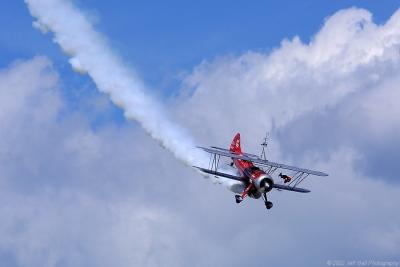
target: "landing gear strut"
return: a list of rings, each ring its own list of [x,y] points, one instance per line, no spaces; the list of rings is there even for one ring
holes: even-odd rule
[[[267,198],[266,193],[263,193],[264,198],[265,202],[266,209],[271,209],[273,207],[273,203],[267,200]]]

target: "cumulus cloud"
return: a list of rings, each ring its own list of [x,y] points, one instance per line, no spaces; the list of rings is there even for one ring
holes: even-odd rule
[[[170,168],[169,163],[158,164],[158,170],[150,167],[158,152],[163,152],[158,146],[146,141],[147,137],[128,126],[120,128],[106,127],[94,132],[84,114],[72,113],[59,117],[64,107],[60,92],[58,75],[47,58],[38,57],[25,62],[17,62],[0,73],[1,111],[0,120],[3,130],[0,134],[1,153],[0,188],[0,211],[2,219],[0,223],[0,249],[3,254],[10,254],[16,266],[135,266],[139,265],[156,266],[166,264],[172,266],[182,265],[176,243],[181,223],[178,215],[174,216],[174,211],[151,203],[152,195],[167,197],[169,189],[175,187],[177,181],[167,179],[157,171]],[[187,169],[175,171],[184,175]],[[172,204],[179,200],[170,196]],[[157,189],[155,184],[163,184]],[[142,197],[149,198],[146,202]]]
[[[383,25],[375,25],[368,11],[353,8],[340,11],[329,18],[310,43],[305,44],[297,38],[285,41],[270,54],[249,52],[239,57],[222,58],[200,64],[185,80],[182,95],[170,111],[204,143],[227,146],[232,135],[238,130],[242,132],[244,148],[253,151],[267,128],[274,130],[270,157],[326,171],[331,175],[325,179],[312,178],[304,185],[313,191],[307,195],[273,191],[270,198],[276,205],[267,214],[261,202],[247,200],[237,207],[230,192],[193,178],[195,174],[178,163],[136,128],[130,125],[116,126],[109,123],[93,132],[86,117],[78,111],[60,119],[58,115],[63,108],[63,101],[60,96],[58,75],[47,58],[36,58],[30,61],[17,63],[0,72],[1,99],[0,122],[10,131],[1,131],[0,208],[1,217],[0,228],[0,250],[15,259],[16,265],[29,266],[181,266],[196,265],[200,266],[287,265],[324,266],[329,259],[366,260],[399,259],[399,214],[395,212],[400,193],[398,186],[387,183],[387,174],[382,179],[360,167],[359,162],[373,163],[369,157],[379,145],[378,138],[386,147],[397,143],[396,88],[398,65],[398,11]],[[252,255],[242,254],[250,243]],[[374,106],[375,98],[386,103]]]
[[[260,130],[273,127],[281,128],[302,115],[336,106],[353,98],[358,98],[358,93],[365,94],[374,89],[379,90],[387,80],[396,77],[400,58],[399,49],[400,44],[398,27],[400,16],[399,10],[383,25],[376,25],[372,20],[372,16],[367,10],[352,8],[340,11],[328,18],[322,28],[312,39],[310,43],[303,43],[297,36],[291,40],[284,40],[280,46],[268,54],[249,52],[237,58],[223,57],[211,62],[204,61],[185,79],[186,91],[190,95],[182,109],[192,106],[192,114],[196,119],[193,123],[202,120],[206,120],[221,128],[241,128],[245,131],[254,127],[240,125],[245,120],[258,125]],[[214,112],[203,112],[202,105],[209,105]],[[365,108],[372,108],[373,104],[362,101]],[[227,113],[233,121],[233,127],[231,120],[224,119]],[[390,92],[397,93],[396,89],[391,86]],[[388,126],[392,121],[387,123],[386,118],[383,123]],[[385,110],[385,105],[380,105],[381,109]],[[385,114],[378,114],[379,119]]]
[[[178,114],[184,114],[182,119],[192,128],[198,128],[205,120],[215,129],[213,138],[221,142],[226,138],[224,129],[228,129],[232,135],[237,128],[251,138],[248,145],[253,149],[267,129],[272,131],[282,149],[274,149],[277,158],[281,152],[296,160],[308,151],[331,153],[340,146],[349,146],[362,151],[367,160],[360,160],[358,165],[367,172],[373,172],[373,177],[378,175],[379,166],[384,165],[382,177],[394,181],[399,180],[393,175],[399,171],[395,161],[399,134],[398,106],[396,101],[399,97],[398,80],[400,57],[400,34],[399,29],[400,11],[396,11],[386,23],[378,25],[373,22],[371,13],[363,9],[352,8],[339,11],[327,19],[321,29],[309,43],[303,43],[297,36],[290,40],[284,40],[281,45],[268,54],[249,52],[237,58],[223,57],[210,62],[204,61],[184,80],[185,88]],[[208,106],[209,112],[204,112],[203,106]],[[198,134],[208,135],[206,130]],[[190,113],[183,112],[189,108]]]
[[[312,179],[306,184],[314,192],[304,200],[298,195],[273,196],[279,205],[278,216],[288,218],[279,236],[273,235],[273,240],[286,239],[286,232],[298,237],[285,242],[287,251],[295,250],[294,244],[300,245],[305,256],[301,262],[318,266],[329,258],[353,259],[357,257],[395,257],[399,255],[393,248],[398,242],[396,223],[399,218],[387,207],[398,202],[398,159],[399,113],[396,101],[400,96],[398,85],[400,38],[399,26],[400,12],[396,11],[386,23],[378,25],[373,22],[371,13],[362,9],[353,8],[339,11],[327,19],[321,29],[309,43],[303,43],[297,36],[291,40],[284,40],[280,46],[268,54],[249,52],[238,57],[223,57],[201,63],[184,79],[184,89],[177,114],[190,128],[198,128],[206,122],[213,131],[201,130],[197,133],[200,139],[209,136],[219,145],[227,144],[227,137],[237,130],[242,131],[243,145],[254,152],[266,129],[272,130],[273,142],[270,156],[272,160],[280,160],[327,171],[331,175],[327,180]],[[242,232],[248,242],[260,238],[261,226],[258,231],[247,230]],[[279,229],[283,222],[275,223],[269,217],[269,229]],[[271,262],[292,264],[291,260],[278,259],[278,251]],[[324,249],[315,250],[316,244],[321,244],[326,241]],[[298,212],[288,214],[287,210],[293,211],[293,205]],[[303,200],[307,208],[298,207]],[[301,230],[289,229],[300,225]],[[272,239],[266,233],[265,239]],[[396,184],[385,184],[389,181]]]

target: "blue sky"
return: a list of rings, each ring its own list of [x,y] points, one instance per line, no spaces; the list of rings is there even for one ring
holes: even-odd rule
[[[325,18],[331,15],[337,10],[354,6],[368,9],[372,12],[376,23],[381,23],[388,19],[398,5],[397,1],[387,1],[383,4],[376,1],[268,1],[254,1],[250,4],[244,1],[203,1],[196,3],[184,1],[120,1],[114,2],[85,0],[87,1],[74,1],[93,18],[96,28],[106,36],[114,51],[136,70],[147,85],[159,94],[167,96],[176,93],[180,86],[182,74],[187,74],[198,64],[205,60],[211,60],[223,56],[236,56],[249,51],[267,52],[279,46],[283,39],[298,36],[307,43],[320,28]],[[0,15],[0,23],[9,26],[0,28],[0,66],[5,66],[17,59],[26,59],[38,55],[48,55],[64,78],[65,88],[74,87],[76,91],[64,90],[65,98],[72,111],[76,106],[77,98],[96,91],[90,79],[75,73],[71,70],[66,57],[54,43],[49,41],[49,36],[43,35],[32,28],[32,19],[23,2],[6,0],[1,4]],[[94,128],[106,121],[119,124],[125,123],[121,110],[111,107],[112,116],[96,116],[92,119]]]
[[[398,157],[400,149],[400,90],[400,14],[398,1],[253,1],[140,1],[72,0],[106,39],[107,45],[65,18],[65,0],[29,0],[40,16],[53,18],[41,22],[57,28],[58,44],[53,42],[54,35],[42,33],[32,27],[33,18],[24,2],[7,0],[0,3],[0,121],[0,264],[8,267],[34,266],[261,266],[328,266],[328,260],[400,262],[400,213],[396,212],[400,198]],[[268,129],[273,135],[267,154],[272,160],[327,172],[331,175],[325,179],[309,178],[302,186],[311,190],[310,195],[272,191],[269,198],[275,206],[266,213],[262,202],[248,199],[237,205],[225,182],[203,178],[187,166],[192,155],[203,157],[192,150],[193,145],[215,145],[227,148],[235,132],[241,132],[243,150],[257,154],[260,141]],[[59,45],[81,49],[72,53],[75,68],[88,71],[91,77],[74,72]],[[87,46],[66,37],[72,34],[85,44],[87,35],[100,42]],[[61,8],[52,10],[42,7],[53,2]],[[135,70],[138,75],[126,75],[125,66]],[[91,55],[91,50],[104,51],[104,55]],[[116,53],[123,64],[113,60]]]
[[[267,51],[278,46],[284,38],[291,38],[297,35],[304,41],[308,41],[322,25],[324,19],[339,9],[355,6],[368,9],[373,13],[375,22],[380,23],[385,22],[398,6],[398,2],[389,0],[383,2],[371,1],[252,1],[250,5],[247,1],[203,1],[195,3],[184,1],[118,1],[111,3],[107,1],[81,0],[76,3],[97,19],[96,28],[106,36],[116,52],[128,62],[134,66],[144,80],[156,90],[167,91],[176,90],[179,73],[189,71],[203,60],[210,60],[219,56],[236,55],[249,51]],[[45,36],[31,28],[32,19],[23,2],[7,0],[2,2],[0,12],[0,23],[7,26],[0,29],[0,47],[2,51],[0,58],[0,63],[3,67],[16,58],[26,59],[38,54],[50,56],[60,70],[70,75],[66,62],[66,57],[55,44],[49,42],[49,36]],[[67,82],[71,79],[75,81],[81,79],[69,77]]]

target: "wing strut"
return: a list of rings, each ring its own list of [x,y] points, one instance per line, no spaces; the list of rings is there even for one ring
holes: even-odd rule
[[[210,158],[209,169],[215,171],[215,173],[218,169],[221,156],[221,155],[214,153],[212,153]]]
[[[293,180],[288,184],[288,186],[292,186],[294,188],[297,186],[307,178],[307,177],[311,174],[302,172],[298,172],[293,176]]]

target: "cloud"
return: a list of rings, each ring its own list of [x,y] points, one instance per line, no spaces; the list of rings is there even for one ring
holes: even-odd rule
[[[94,132],[84,114],[72,113],[60,119],[59,115],[63,110],[59,79],[49,60],[44,57],[38,57],[28,61],[19,61],[0,73],[1,105],[0,121],[3,129],[0,134],[1,146],[0,195],[0,212],[3,219],[0,223],[0,250],[7,255],[11,254],[18,266],[129,266],[136,265],[157,266],[164,264],[173,266],[178,265],[181,259],[175,245],[180,227],[179,215],[173,216],[174,212],[144,200],[143,197],[153,194],[166,195],[169,188],[175,186],[176,181],[169,182],[157,172],[170,167],[159,163],[158,170],[150,167],[154,155],[147,150],[162,152],[157,145],[147,142],[147,137],[128,126],[120,128],[109,126]],[[149,189],[154,187],[155,177],[161,177],[155,184],[162,184],[162,188]]]
[[[332,15],[308,45],[297,39],[284,42],[270,54],[249,52],[237,58],[225,57],[201,64],[186,78],[182,96],[171,100],[170,112],[198,138],[200,144],[228,145],[231,137],[238,130],[242,132],[244,149],[253,151],[267,128],[274,128],[270,156],[272,160],[281,160],[326,171],[331,175],[325,179],[311,178],[303,185],[313,191],[310,195],[274,191],[270,197],[276,206],[267,213],[260,201],[248,200],[237,206],[231,192],[198,179],[198,175],[175,160],[134,125],[105,124],[93,131],[88,116],[80,108],[61,117],[64,107],[60,91],[62,81],[48,59],[41,57],[17,63],[0,72],[0,123],[7,131],[0,131],[0,216],[0,255],[11,255],[16,266],[186,266],[190,265],[207,266],[278,265],[321,266],[331,259],[365,260],[397,259],[399,239],[397,223],[400,219],[396,204],[399,200],[399,187],[388,183],[386,177],[377,180],[374,174],[359,168],[358,162],[364,161],[370,166],[371,145],[377,137],[386,145],[396,144],[397,117],[388,111],[396,112],[395,98],[398,65],[397,48],[398,12],[385,25],[374,25],[369,12],[357,9],[348,9]],[[375,106],[373,99],[381,99],[389,105]],[[375,40],[368,44],[361,40]]]
[[[105,124],[94,130],[86,114],[79,108],[75,111],[66,111],[61,92],[63,85],[49,59],[41,56],[30,60],[17,62],[1,72],[0,86],[2,95],[1,124],[7,131],[0,131],[1,148],[0,159],[0,214],[3,219],[0,223],[0,261],[4,262],[5,258],[15,266],[161,266],[187,266],[192,258],[200,258],[203,253],[217,253],[209,256],[223,263],[218,251],[225,250],[203,236],[204,232],[198,230],[199,222],[196,213],[197,207],[202,206],[201,213],[216,216],[220,210],[208,210],[209,203],[203,198],[203,194],[210,195],[215,190],[214,186],[209,187],[197,173],[178,162],[137,127],[129,124],[123,125]],[[227,196],[232,196],[221,187],[221,192]],[[208,259],[198,261],[206,265]],[[195,239],[197,247],[190,246]],[[195,202],[187,201],[189,195]],[[85,100],[82,105],[87,105]]]
[[[151,137],[159,142],[161,146],[169,150],[176,158],[189,166],[206,164],[207,159],[204,153],[193,149],[195,145],[189,134],[169,118],[166,112],[157,100],[152,96],[136,73],[131,69],[127,68],[109,47],[101,34],[95,31],[87,16],[70,2],[61,0],[26,0],[27,7],[36,20],[32,25],[45,33],[49,31],[54,33],[54,42],[70,57],[69,61],[73,69],[82,74],[89,74],[99,91],[108,95],[113,103],[123,109],[125,118],[137,121],[147,133]]]
[[[378,25],[373,22],[371,13],[362,9],[351,8],[339,11],[327,19],[321,29],[312,39],[310,43],[303,43],[297,36],[292,40],[284,40],[280,46],[268,54],[249,52],[237,57],[223,57],[200,63],[184,81],[184,89],[176,113],[189,128],[200,129],[197,133],[198,139],[212,139],[214,144],[223,146],[228,144],[227,136],[232,136],[236,130],[241,132],[245,149],[254,152],[266,130],[271,129],[273,142],[270,151],[271,160],[290,162],[301,166],[324,170],[330,173],[330,178],[321,180],[313,178],[304,186],[312,189],[312,194],[306,197],[286,194],[270,196],[279,206],[277,217],[268,215],[268,224],[252,223],[254,219],[266,222],[262,215],[253,216],[250,224],[257,228],[248,227],[237,235],[241,243],[259,242],[260,251],[254,254],[260,255],[263,251],[270,264],[289,265],[295,263],[272,248],[275,253],[269,253],[267,248],[278,242],[278,246],[285,251],[294,251],[297,247],[296,264],[320,266],[328,259],[380,258],[395,258],[400,254],[392,248],[398,243],[395,223],[399,218],[391,212],[398,200],[398,159],[399,113],[395,101],[399,99],[398,80],[400,57],[399,10],[384,25]],[[261,260],[254,260],[253,264],[260,264]],[[265,246],[264,239],[272,242]]]
[[[281,151],[287,157],[297,160],[301,159],[306,151],[328,155],[344,144],[359,150],[368,158],[364,164],[374,168],[366,170],[376,176],[380,165],[384,164],[386,172],[385,178],[396,181],[388,172],[397,173],[399,164],[389,158],[395,158],[396,150],[385,157],[385,151],[393,145],[398,148],[399,123],[397,102],[400,92],[397,85],[400,60],[400,11],[395,12],[385,24],[379,26],[373,22],[371,13],[362,9],[351,8],[339,11],[327,19],[320,30],[309,43],[303,43],[297,36],[290,40],[284,40],[281,45],[268,54],[249,52],[236,58],[232,57],[222,57],[210,62],[205,61],[198,66],[184,80],[184,89],[177,112],[189,128],[199,128],[206,122],[214,129],[213,138],[220,143],[225,139],[228,131],[232,136],[236,129],[242,131],[244,136],[251,136],[248,146],[252,150],[269,128],[283,149],[274,149],[277,157]],[[200,131],[199,135],[208,135],[208,130]]]

